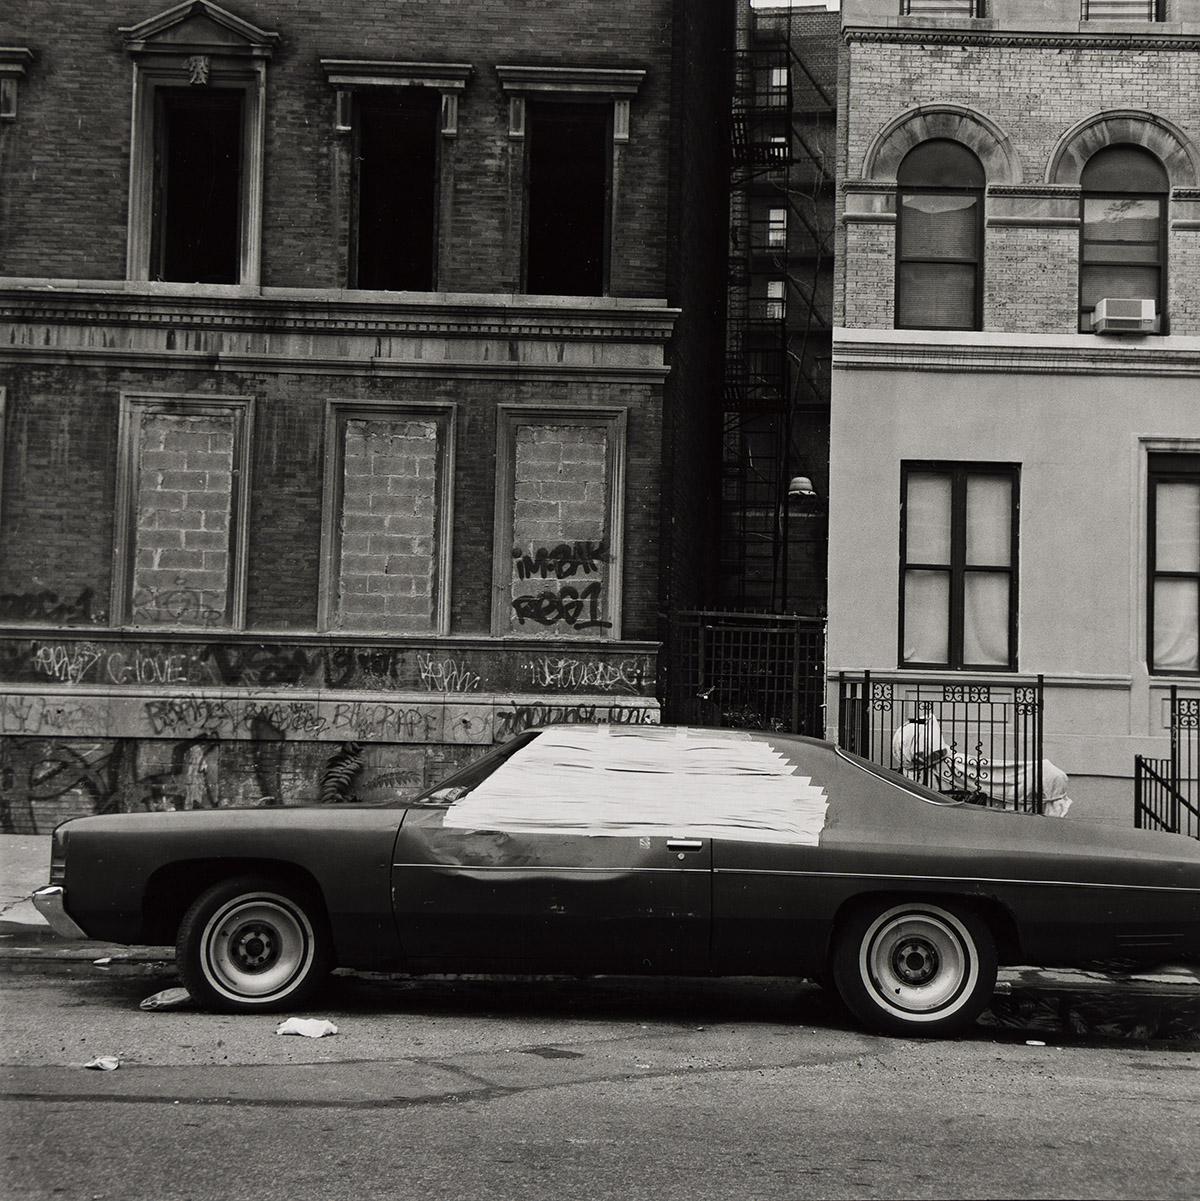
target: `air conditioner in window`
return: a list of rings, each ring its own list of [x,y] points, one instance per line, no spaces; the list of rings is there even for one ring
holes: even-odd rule
[[[1094,333],[1153,333],[1159,330],[1156,301],[1148,299],[1107,298],[1097,301],[1092,318],[1092,328]]]

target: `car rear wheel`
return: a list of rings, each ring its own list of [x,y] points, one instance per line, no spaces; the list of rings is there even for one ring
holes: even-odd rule
[[[186,988],[197,1001],[212,1009],[230,1012],[273,1012],[298,1006],[311,996],[327,975],[332,962],[331,941],[322,906],[309,895],[280,881],[248,876],[224,881],[208,889],[192,904],[178,930],[177,959]]]
[[[998,967],[994,941],[985,923],[966,908],[916,900],[859,909],[842,927],[835,940],[832,970],[837,990],[850,1011],[866,1025],[882,1033],[912,1036],[947,1035],[973,1024],[993,995]]]

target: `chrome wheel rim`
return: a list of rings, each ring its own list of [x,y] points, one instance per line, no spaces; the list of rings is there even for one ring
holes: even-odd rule
[[[932,907],[929,911],[898,907],[880,916],[868,930],[861,944],[859,965],[862,978],[874,998],[885,1007],[915,1021],[941,1019],[958,1010],[970,997],[980,969],[971,936],[959,920],[949,913]]]
[[[213,987],[226,996],[235,999],[265,999],[281,995],[301,980],[315,959],[315,938],[311,924],[303,911],[285,898],[273,893],[248,897],[239,897],[222,907],[205,926],[203,940],[205,973]]]

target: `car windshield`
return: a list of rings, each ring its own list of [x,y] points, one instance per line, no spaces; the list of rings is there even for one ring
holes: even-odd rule
[[[412,803],[437,806],[449,804],[469,794],[519,750],[537,737],[540,731],[525,731],[511,741],[496,747],[457,772],[442,780],[417,796]]]
[[[890,769],[837,747],[836,752],[838,757],[863,771],[916,796],[929,803],[945,806],[956,806],[965,803],[959,796],[941,793],[922,784],[906,776],[897,769]]]

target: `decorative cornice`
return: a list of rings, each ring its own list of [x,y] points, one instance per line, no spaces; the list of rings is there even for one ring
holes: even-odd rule
[[[846,370],[943,371],[971,373],[1036,374],[1200,377],[1200,339],[1186,339],[1194,345],[1183,348],[1172,348],[1169,338],[1156,336],[1139,338],[1123,345],[1114,345],[1112,340],[1081,334],[1073,343],[1021,342],[1017,339],[944,342],[923,343],[855,337],[857,331],[844,329],[836,333],[833,348],[833,368]]]
[[[1200,50],[1200,37],[1190,34],[1165,34],[1147,35],[1120,33],[1085,33],[966,29],[952,30],[929,28],[872,28],[848,27],[843,30],[843,39],[847,45],[866,43],[884,43],[929,46],[973,46],[1028,47],[1044,49],[1071,49],[1193,51]]]
[[[1030,184],[989,184],[987,188],[988,196],[1006,196],[1032,198],[1076,198],[1080,193],[1079,185],[1061,185],[1034,183]]]
[[[186,369],[217,373],[268,372],[351,377],[496,379],[518,377],[571,382],[658,383],[670,372],[664,355],[679,311],[654,302],[570,300],[557,305],[541,300],[465,294],[410,294],[403,299],[309,292],[265,297],[158,294],[144,288],[132,293],[41,287],[4,287],[0,281],[0,361],[107,369]]]
[[[617,302],[610,306],[541,305],[534,301],[509,305],[493,295],[442,297],[432,304],[419,299],[373,301],[341,294],[251,298],[242,296],[225,300],[207,296],[132,294],[119,291],[98,294],[90,289],[66,290],[59,287],[6,288],[0,281],[0,323],[93,325],[226,332],[323,334],[327,335],[491,337],[589,341],[662,341],[669,337],[679,311],[659,304],[631,307]]]

